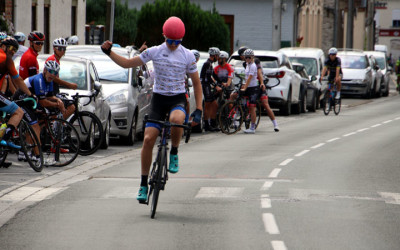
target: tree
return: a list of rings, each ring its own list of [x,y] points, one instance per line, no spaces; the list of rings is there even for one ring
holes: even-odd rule
[[[209,47],[215,46],[223,50],[230,51],[229,39],[230,37],[228,28],[223,19],[216,10],[215,5],[211,11],[205,11],[201,9],[199,5],[193,4],[188,0],[157,0],[153,3],[147,3],[143,5],[139,13],[137,21],[137,33],[136,44],[141,44],[145,41],[150,45],[154,45],[162,43],[164,39],[162,36],[162,27],[164,22],[171,16],[176,16],[182,19],[185,25],[186,34],[183,41],[183,45],[188,48],[193,48],[203,51],[207,51]]]

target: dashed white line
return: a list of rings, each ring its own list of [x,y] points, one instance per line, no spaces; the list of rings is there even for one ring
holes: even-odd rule
[[[261,190],[265,190],[263,191],[267,190],[272,187],[273,183],[273,181],[266,181],[261,188]]]
[[[288,158],[290,159],[287,159],[279,164],[281,166],[285,166],[293,160],[294,159]]]
[[[346,137],[356,134],[356,132],[352,132],[344,135],[342,136]]]
[[[398,117],[393,120],[400,120],[400,117]]]
[[[386,124],[392,122],[394,120],[386,120],[388,121],[384,121],[383,124]]]
[[[361,132],[371,129],[369,128],[365,128],[357,130],[357,132]]]
[[[265,231],[270,234],[277,235],[275,234],[280,234],[280,232],[278,227],[276,223],[274,215],[270,213],[263,213],[263,215],[262,216],[265,228]]]
[[[309,152],[311,150],[304,150],[299,153],[294,156],[297,156],[298,157],[303,155]]]
[[[261,208],[269,208],[273,207],[271,205],[271,200],[269,199],[269,195],[267,194],[263,194],[265,195],[261,195]]]
[[[326,144],[324,143],[320,143],[318,144],[313,146],[310,148],[314,149],[318,148]]]
[[[373,128],[383,125],[381,124],[376,124],[374,125],[370,126]]]
[[[338,137],[335,138],[333,138],[329,140],[327,140],[328,143],[331,142],[341,139]]]
[[[281,170],[281,168],[277,168],[273,169],[269,176],[269,178],[276,178],[279,174]]]
[[[272,248],[275,250],[286,250],[287,248],[284,242],[282,241],[271,241]]]

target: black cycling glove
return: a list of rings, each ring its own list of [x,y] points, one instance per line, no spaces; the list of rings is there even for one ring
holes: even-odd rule
[[[196,109],[191,115],[192,118],[193,116],[193,121],[196,123],[200,123],[201,121],[202,111],[198,109]]]
[[[104,49],[101,45],[101,49],[103,52],[104,53],[109,56],[111,52],[111,47],[112,47],[111,45],[108,49]]]

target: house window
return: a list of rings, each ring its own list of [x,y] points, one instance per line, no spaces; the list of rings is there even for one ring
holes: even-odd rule
[[[395,27],[400,27],[400,9],[396,9],[392,11],[392,26]]]

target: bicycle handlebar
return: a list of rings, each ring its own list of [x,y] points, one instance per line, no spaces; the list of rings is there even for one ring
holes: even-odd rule
[[[80,95],[79,93],[75,93],[77,94],[70,96],[74,99],[72,100],[68,100],[75,103],[78,102],[79,98],[89,98],[89,101],[85,104],[82,105],[85,106],[86,106],[90,104],[95,97],[95,93],[93,93],[90,95]],[[67,93],[59,93],[59,95],[63,96],[65,98],[70,95]]]
[[[147,114],[146,116],[145,114],[144,121],[144,125],[148,122],[158,123],[159,124],[166,128],[171,127],[177,127],[182,128],[187,131],[185,139],[185,143],[188,143],[189,140],[191,135],[191,122],[187,122],[189,123],[187,125],[183,124],[180,124],[172,123],[168,121],[162,121],[148,118]]]

